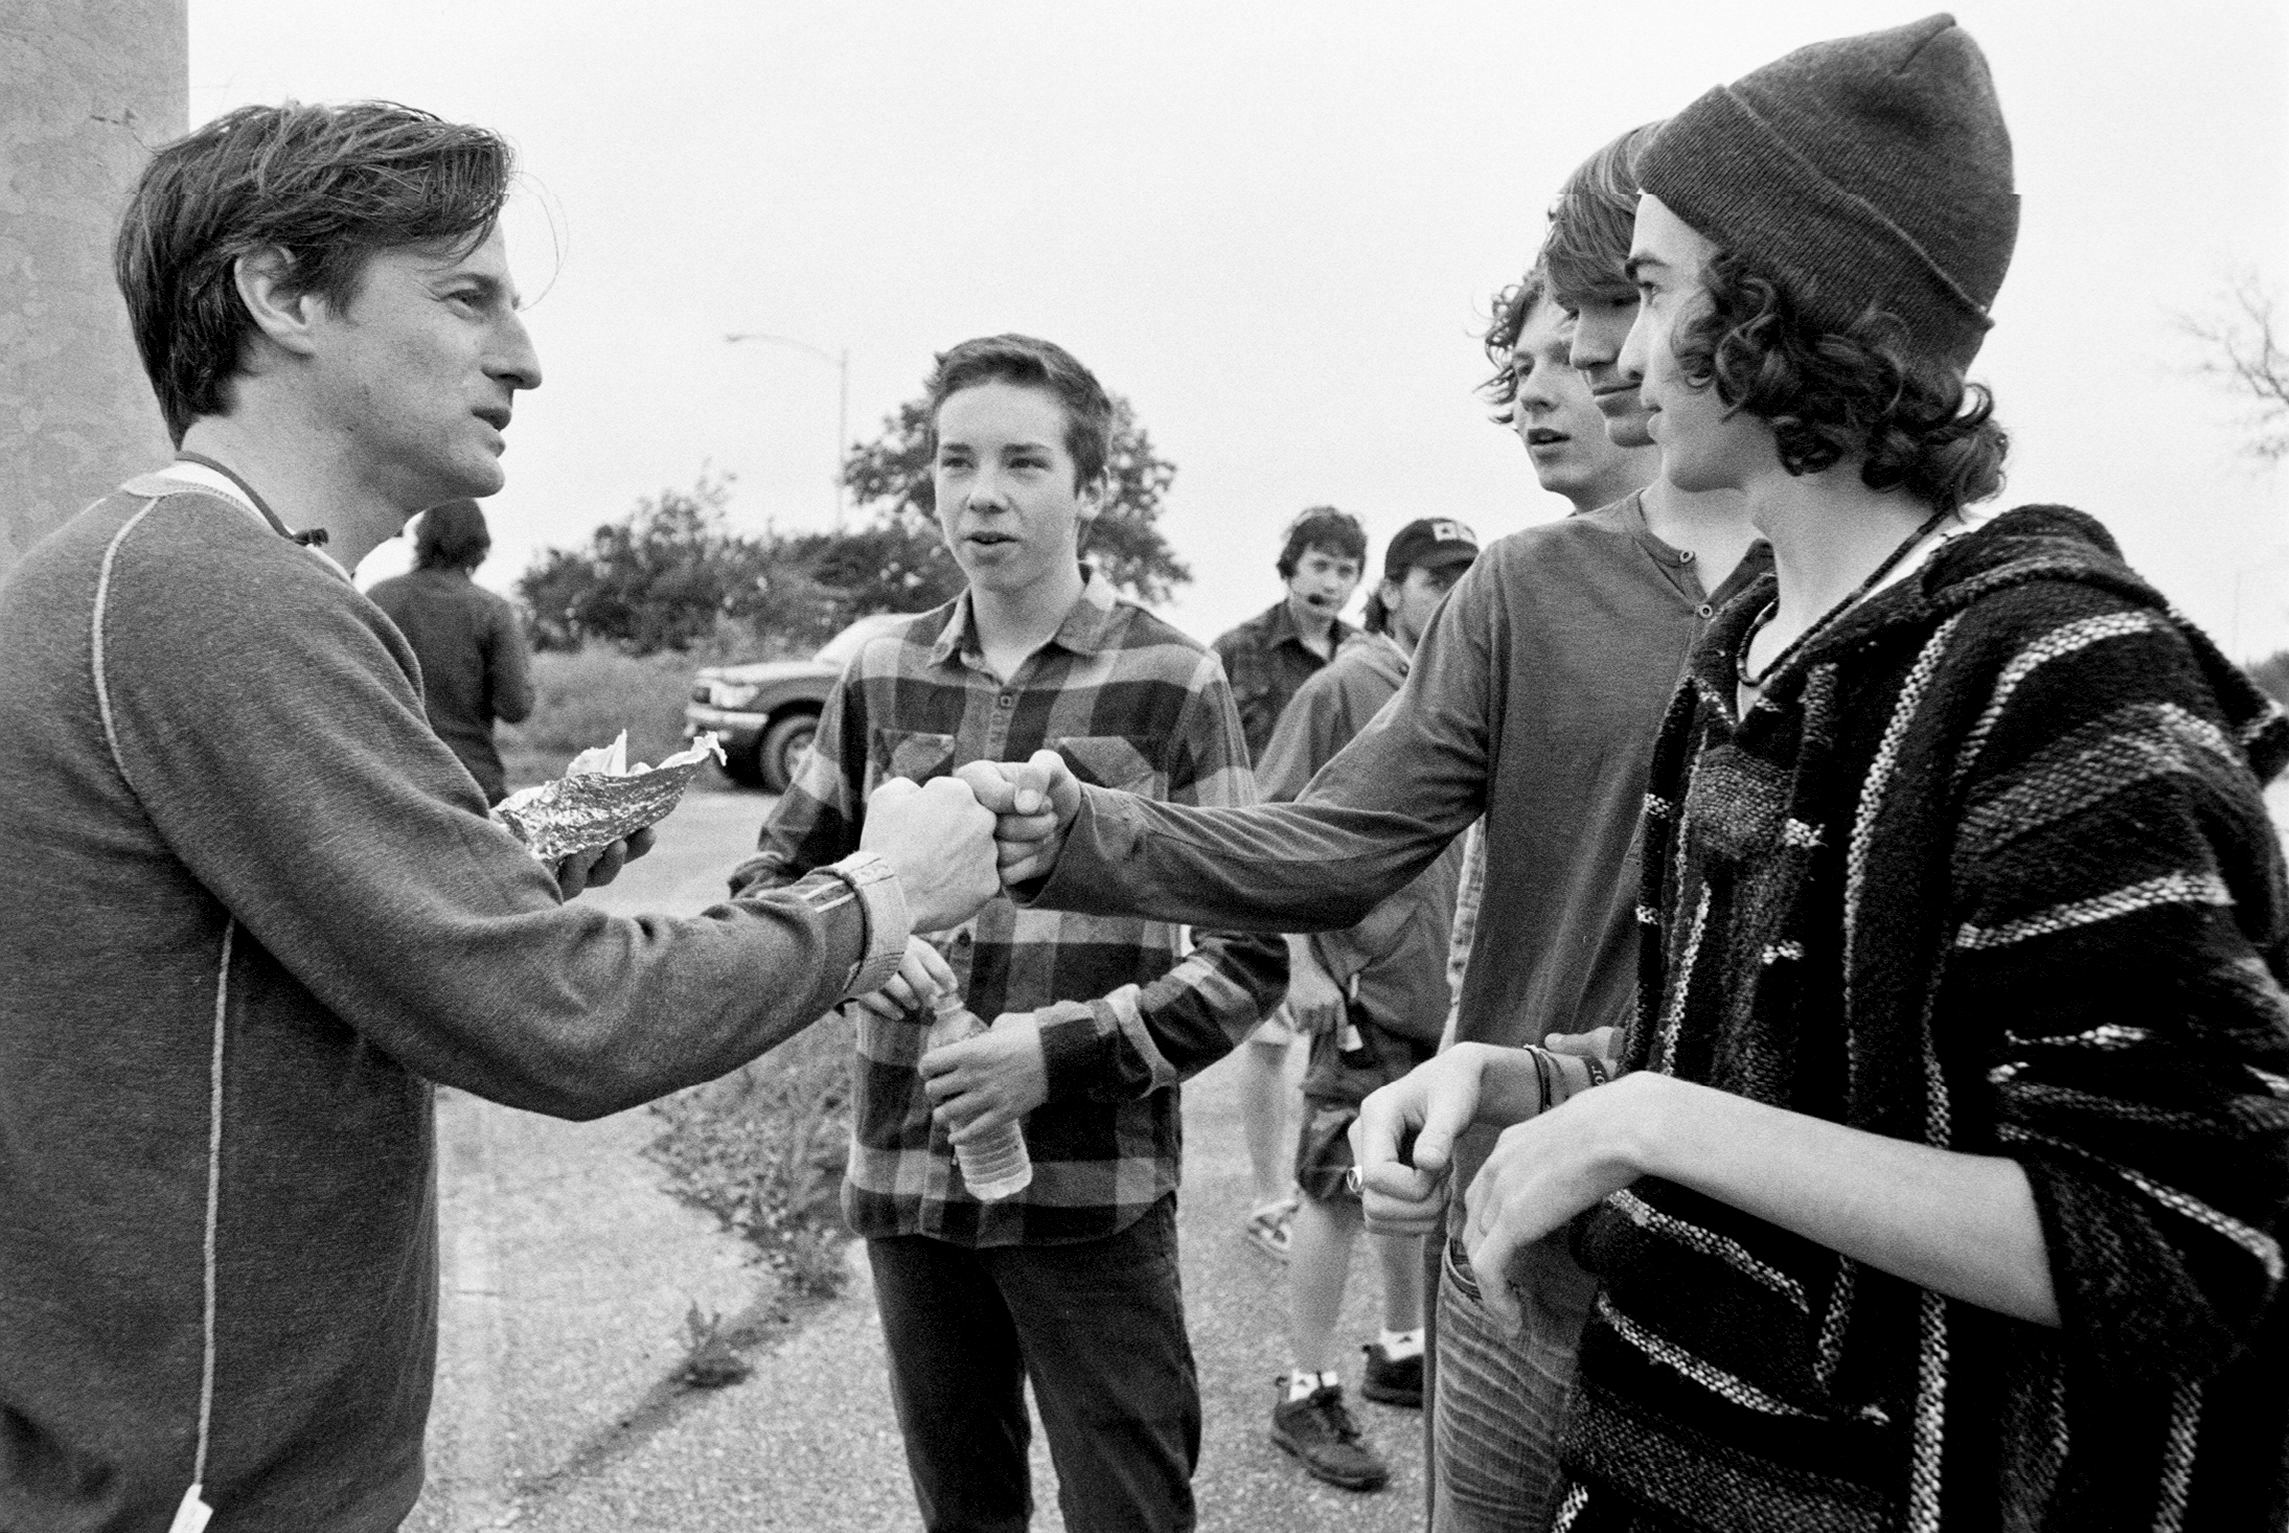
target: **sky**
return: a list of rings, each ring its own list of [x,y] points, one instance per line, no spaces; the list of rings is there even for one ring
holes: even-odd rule
[[[1560,180],[1603,142],[1809,41],[1914,20],[1918,5],[1846,0],[1367,4],[842,0],[837,5],[668,0],[641,7],[582,0],[189,0],[193,122],[251,101],[391,98],[500,130],[518,146],[526,180],[506,226],[545,380],[517,409],[483,582],[505,591],[541,548],[576,546],[645,497],[729,473],[734,530],[810,530],[832,524],[841,354],[848,352],[849,436],[863,439],[920,386],[934,353],[968,336],[1017,329],[1060,341],[1128,399],[1177,474],[1162,527],[1196,578],[1162,611],[1203,640],[1276,600],[1279,530],[1302,507],[1334,503],[1364,519],[1372,550],[1415,516],[1460,516],[1487,538],[1566,513],[1475,397],[1489,295],[1525,270]],[[2271,0],[2212,0],[2180,21],[2123,0],[1965,0],[1954,12],[1988,52],[2014,142],[2023,230],[1975,376],[1992,386],[2015,445],[2002,505],[2057,500],[2092,511],[2169,597],[2243,658],[2289,647],[2289,477],[2247,455],[2243,406],[2207,377],[2180,317],[2212,313],[2244,270],[2289,295],[2289,21]],[[403,539],[368,558],[362,583],[405,567]],[[745,331],[800,343],[725,341]]]

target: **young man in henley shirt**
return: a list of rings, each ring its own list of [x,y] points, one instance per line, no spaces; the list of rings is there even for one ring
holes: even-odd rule
[[[1462,1039],[1511,1046],[1623,1024],[1634,996],[1638,828],[1654,736],[1693,645],[1718,607],[1768,566],[1737,496],[1687,494],[1659,479],[1608,504],[1495,540],[1454,588],[1420,643],[1401,696],[1325,767],[1297,802],[1215,813],[1150,806],[1091,789],[1045,889],[1021,882],[1020,892],[1054,908],[1140,912],[1261,930],[1348,925],[1414,875],[1472,821],[1484,816],[1485,878],[1457,1019]],[[1543,1525],[1554,1508],[1559,1482],[1555,1443],[1593,1285],[1565,1253],[1562,1235],[1525,1251],[1505,1277],[1532,1297],[1524,1327],[1501,1332],[1483,1322],[1467,1257],[1450,1237],[1438,1292],[1429,1420],[1436,1515],[1448,1530]],[[1615,447],[1649,443],[1636,390],[1610,366],[1628,305],[1592,312],[1586,297],[1621,287],[1631,203],[1626,135],[1583,164],[1558,200],[1544,259],[1560,304],[1579,304],[1569,343]],[[1538,471],[1559,468],[1579,454],[1528,426]],[[1547,352],[1520,382],[1528,415],[1545,410]],[[1009,842],[1020,881],[1048,869],[1051,856]],[[1465,1141],[1457,1156],[1474,1167],[1493,1145],[1491,1133]],[[1042,827],[1005,819],[1004,835],[1040,835]],[[1449,1237],[1444,1218],[1427,1212],[1417,1227]],[[988,803],[1009,802],[983,777],[973,780]],[[1076,802],[1058,785],[1061,811]]]

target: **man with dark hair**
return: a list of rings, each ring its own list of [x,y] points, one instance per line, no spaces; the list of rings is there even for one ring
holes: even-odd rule
[[[1357,518],[1334,507],[1321,505],[1301,512],[1287,527],[1275,566],[1285,586],[1282,598],[1267,610],[1219,636],[1212,645],[1225,670],[1244,725],[1251,762],[1261,755],[1282,712],[1303,681],[1327,663],[1339,646],[1355,631],[1340,618],[1364,570],[1367,537]]]
[[[1361,1223],[1359,1198],[1346,1182],[1352,1163],[1347,1135],[1365,1096],[1432,1057],[1447,1010],[1445,963],[1463,846],[1458,842],[1410,884],[1351,930],[1289,939],[1289,1012],[1312,1042],[1295,1179],[1302,1193],[1289,1267],[1291,1371],[1278,1382],[1270,1438],[1320,1479],[1357,1491],[1381,1487],[1389,1468],[1355,1425],[1329,1355]],[[1327,667],[1306,681],[1284,714],[1260,765],[1261,788],[1271,801],[1289,800],[1400,691],[1417,645],[1442,599],[1479,552],[1476,534],[1451,518],[1409,522],[1387,546],[1383,578],[1368,599],[1363,633],[1347,641]],[[1367,1347],[1361,1394],[1380,1403],[1417,1407],[1422,1404],[1424,1267],[1420,1236],[1369,1234],[1382,1281],[1383,1333]]]
[[[1457,1049],[1418,1091],[1371,1104],[1361,1124],[1372,1212],[1418,1206],[1463,1124],[1511,1125],[1467,1191],[1470,1254],[1482,1270],[1586,1210],[1578,1242],[1602,1286],[1565,1435],[1566,1523],[1577,1532],[1757,1527],[2279,1529],[2289,1517],[2289,1310],[2278,1299],[2289,1188],[2289,890],[2259,785],[2289,759],[2289,722],[2123,562],[2097,522],[2060,506],[2023,507],[1968,528],[1962,508],[1997,490],[2004,444],[1984,389],[1968,380],[2018,228],[2009,137],[1979,48],[1945,16],[1805,48],[1695,101],[1646,150],[1630,265],[1642,299],[1617,367],[1639,384],[1668,473],[1684,488],[1738,490],[1776,551],[1776,571],[1713,624],[1660,735],[1647,798],[1641,991],[1622,1078],[1588,1092],[1515,1049]]]
[[[725,1072],[895,971],[911,925],[950,925],[992,891],[988,816],[957,786],[879,798],[863,855],[809,881],[684,918],[614,919],[564,899],[618,870],[627,844],[546,867],[488,815],[483,795],[424,719],[413,651],[347,572],[419,508],[496,490],[512,400],[540,379],[494,222],[511,167],[501,139],[395,105],[245,107],[158,151],[137,188],[120,237],[118,272],[182,459],[129,482],[40,542],[0,582],[0,836],[0,1296],[0,1527],[198,1530],[215,1511],[231,1533],[346,1533],[397,1526],[418,1497],[437,1325],[432,1082],[560,1116],[595,1117]]]
[[[1339,617],[1364,571],[1367,535],[1356,517],[1329,505],[1303,510],[1287,527],[1275,566],[1286,588],[1281,601],[1216,638],[1213,647],[1231,684],[1251,761],[1261,757],[1285,708],[1305,681],[1322,668],[1355,631]],[[1292,1177],[1298,1101],[1288,1069],[1298,1036],[1282,1009],[1263,1019],[1247,1039],[1236,1062],[1238,1103],[1253,1182],[1253,1203],[1245,1222],[1245,1232],[1258,1249],[1282,1261],[1289,1255],[1298,1196]]]
[[[1223,1055],[1281,992],[1287,969],[1279,942],[1206,935],[1185,955],[1174,927],[1144,920],[1088,920],[1025,912],[998,898],[936,946],[914,941],[902,976],[858,1008],[854,1140],[843,1192],[846,1217],[867,1243],[897,1412],[926,1529],[1022,1528],[1032,1511],[1025,1387],[1030,1382],[1058,1471],[1060,1504],[1071,1528],[1189,1529],[1202,1416],[1178,1285],[1174,1212],[1181,1124],[1178,1083]],[[812,752],[761,830],[760,852],[731,875],[735,890],[800,880],[857,845],[871,792],[895,778],[935,784],[972,762],[1043,748],[1084,779],[1187,805],[1240,805],[1256,794],[1223,670],[1205,649],[1124,599],[1078,557],[1081,533],[1103,504],[1110,409],[1096,378],[1059,346],[1007,334],[965,342],[940,356],[927,393],[935,516],[969,584],[957,599],[867,642],[828,697]],[[1021,1120],[1034,1169],[1030,1187],[984,1202],[958,1175],[949,1148]],[[991,1030],[924,1054],[934,994],[950,986]]]
[[[495,719],[515,724],[528,716],[535,700],[527,645],[519,613],[507,600],[474,584],[472,577],[491,547],[486,521],[475,500],[463,499],[426,510],[419,519],[413,572],[378,582],[367,594],[402,631],[419,661],[424,711],[434,730],[477,781],[489,804],[496,804],[508,793],[504,769],[492,736]]]

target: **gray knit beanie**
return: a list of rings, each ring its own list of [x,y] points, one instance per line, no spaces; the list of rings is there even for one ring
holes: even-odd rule
[[[2010,143],[1984,55],[1951,16],[1943,13],[1902,27],[1809,45],[1701,97],[1665,125],[1636,165],[1640,186],[1700,233],[1782,284],[1810,320],[1832,329],[1847,329],[1873,306],[1905,321],[1913,355],[1964,370],[1992,324],[1987,313],[2009,264],[2019,222]]]

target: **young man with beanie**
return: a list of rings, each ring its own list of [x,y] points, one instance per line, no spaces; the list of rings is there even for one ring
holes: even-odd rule
[[[519,613],[509,601],[476,585],[471,577],[490,550],[489,529],[477,502],[465,498],[430,508],[419,517],[413,571],[378,582],[367,593],[407,638],[420,664],[424,711],[435,731],[476,779],[488,802],[496,804],[508,793],[505,772],[493,738],[495,721],[517,723],[529,716],[535,700],[528,647]]]
[[[1983,56],[1949,16],[1805,48],[1693,103],[1646,151],[1631,264],[1643,301],[1619,364],[1640,386],[1668,472],[1683,487],[1739,489],[1775,551],[1776,573],[1715,623],[1662,730],[1647,797],[1640,1004],[1620,1079],[1573,1095],[1523,1050],[1458,1049],[1420,1091],[1377,1099],[1360,1125],[1371,1209],[1403,1213],[1445,1169],[1459,1127],[1512,1123],[1467,1192],[1470,1255],[1483,1271],[1584,1211],[1577,1244],[1601,1286],[1564,1442],[1563,1524],[1578,1533],[1707,1528],[2278,1529],[2289,1514],[2289,1310],[2277,1301],[2289,1183],[2289,890],[2259,785],[2289,759],[2289,721],[2130,569],[2096,521],[2060,506],[2025,506],[1969,528],[1962,510],[1997,489],[2005,446],[1983,389],[1967,381],[2018,227],[2008,138]]]
[[[1172,925],[1144,920],[1092,921],[1025,911],[998,897],[960,928],[913,947],[907,972],[858,1009],[852,1146],[842,1190],[845,1218],[866,1243],[898,1419],[924,1529],[1022,1529],[1031,1515],[1028,1385],[1048,1440],[1067,1526],[1176,1532],[1192,1528],[1202,1409],[1179,1286],[1175,1208],[1181,1156],[1181,1082],[1223,1056],[1282,992],[1287,955],[1277,940],[1202,933],[1188,952]],[[1193,806],[1253,802],[1255,786],[1221,665],[1205,648],[1124,598],[1078,552],[1104,495],[1113,406],[1095,376],[1064,348],[1026,335],[967,340],[939,356],[927,389],[934,514],[968,585],[954,600],[868,641],[827,698],[815,745],[731,882],[742,890],[799,882],[843,856],[871,821],[873,795],[894,779],[940,782],[969,761],[1046,748],[1084,776]],[[997,1131],[1019,1120],[1034,1170],[1031,1184],[1008,1198],[981,1200],[957,1171],[952,1143]],[[933,992],[950,985],[990,1031],[925,1053]]]
[[[1388,1481],[1388,1467],[1351,1418],[1330,1353],[1361,1221],[1358,1194],[1347,1185],[1352,1163],[1347,1133],[1365,1096],[1433,1056],[1447,1008],[1446,958],[1462,850],[1459,841],[1398,894],[1348,930],[1289,938],[1288,1012],[1312,1041],[1295,1175],[1302,1196],[1289,1263],[1291,1372],[1281,1378],[1269,1435],[1316,1477],[1351,1490],[1374,1490]],[[1448,590],[1480,552],[1471,529],[1452,519],[1421,519],[1404,526],[1387,547],[1382,581],[1368,599],[1364,632],[1347,641],[1327,667],[1303,683],[1280,720],[1259,767],[1259,786],[1270,800],[1290,800],[1400,691],[1417,644]],[[1424,1270],[1420,1237],[1370,1234],[1382,1280],[1383,1334],[1367,1347],[1361,1394],[1381,1403],[1419,1408],[1422,1400]]]
[[[1366,533],[1356,517],[1333,506],[1316,506],[1299,513],[1286,528],[1276,568],[1286,588],[1280,602],[1217,637],[1212,646],[1225,668],[1241,718],[1251,763],[1261,759],[1280,717],[1301,685],[1326,664],[1356,631],[1340,617],[1365,569]],[[1243,1045],[1236,1064],[1239,1111],[1254,1186],[1244,1231],[1257,1248],[1280,1261],[1288,1257],[1298,1197],[1290,1176],[1297,1133],[1295,1089],[1289,1067],[1297,1037],[1284,1006],[1262,1020]]]
[[[365,1533],[399,1526],[419,1496],[435,1354],[438,1281],[433,1095],[441,1083],[535,1112],[593,1118],[725,1073],[895,972],[910,930],[959,922],[993,891],[989,816],[956,784],[879,797],[858,854],[808,879],[690,916],[614,917],[565,897],[617,870],[628,845],[545,865],[503,826],[425,718],[414,651],[349,572],[422,507],[497,492],[513,403],[541,380],[496,223],[514,168],[499,136],[390,103],[240,107],[155,152],[130,199],[116,248],[117,276],[178,460],[130,480],[32,547],[0,586],[0,1016],[0,1528],[104,1533],[213,1527],[233,1533]]]

